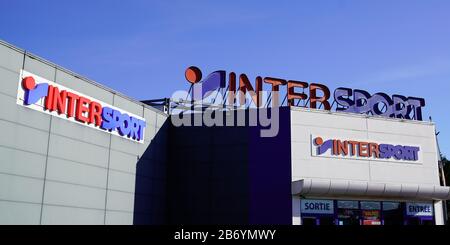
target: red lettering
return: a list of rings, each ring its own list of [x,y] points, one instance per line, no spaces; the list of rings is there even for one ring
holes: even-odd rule
[[[90,103],[90,100],[84,97],[82,97],[80,96],[78,100],[76,111],[76,120],[80,121],[81,122],[89,122],[89,118],[84,116],[83,114],[89,111],[89,108],[85,106]]]
[[[370,145],[366,142],[359,142],[359,150],[358,152],[360,157],[369,157],[368,149],[368,145]]]
[[[337,141],[339,140],[333,140],[333,155],[338,155],[338,150]]]
[[[54,87],[53,98],[53,104],[52,108],[57,110],[58,114],[65,114],[66,108],[66,100],[67,92],[64,90],[60,92],[59,93],[59,89],[56,87]]]
[[[339,155],[344,154],[342,155],[347,156],[348,154],[348,142],[346,141],[343,142],[339,140],[337,140],[337,155]]]
[[[304,89],[308,87],[308,84],[305,82],[295,81],[291,80],[287,82],[288,93],[288,104],[291,106],[295,106],[295,99],[304,100],[306,101],[308,97],[305,93],[302,92],[302,93],[295,92],[295,87],[298,87]]]
[[[330,97],[330,93],[329,88],[324,85],[318,84],[312,83],[314,84],[310,84],[310,108],[312,108],[316,109],[317,107],[317,102],[319,102],[323,104],[325,110],[331,110],[331,106],[328,100]],[[317,94],[317,90],[321,90],[323,92],[323,96],[322,97],[318,97]]]
[[[373,157],[372,156],[376,158],[379,158],[379,151],[378,144],[374,143],[369,143],[369,157]]]
[[[67,116],[69,118],[74,116],[75,110],[75,106],[76,102],[79,98],[79,96],[73,93],[69,92],[67,92],[68,101]]]
[[[56,108],[53,107],[53,99],[54,87],[51,85],[49,85],[48,88],[48,94],[45,100],[45,109],[50,110],[48,111],[52,111]]]
[[[101,113],[102,111],[102,107],[99,103],[91,101],[89,105],[89,124],[94,123],[95,123],[96,126],[100,126],[102,121]]]
[[[260,107],[261,103],[260,93],[262,88],[262,79],[261,77],[257,77],[255,82],[256,88],[256,93],[252,86],[248,78],[245,74],[241,74],[239,78],[240,104],[241,105],[245,105],[245,95],[247,91],[249,92],[251,97],[253,101],[257,107]]]
[[[229,75],[229,84],[228,101],[228,105],[234,106],[233,105],[235,104],[236,88],[236,74],[233,72],[232,71]]]
[[[266,83],[268,83],[272,85],[272,107],[278,107],[279,105],[279,87],[280,85],[284,85],[287,83],[286,80],[276,78],[266,77],[264,79],[265,84]]]
[[[351,151],[352,149],[351,154],[352,156],[356,155],[356,147],[358,143],[357,141],[348,141],[348,143],[352,145]]]

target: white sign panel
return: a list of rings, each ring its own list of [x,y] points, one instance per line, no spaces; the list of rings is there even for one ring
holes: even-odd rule
[[[334,212],[334,202],[331,200],[314,200],[302,199],[301,202],[301,213],[314,214],[333,214]]]
[[[29,72],[21,69],[21,73],[18,86],[17,103],[19,105],[66,120],[88,127],[95,129],[137,142],[144,143],[144,132],[146,125],[145,119],[139,116],[93,98]]]
[[[433,204],[431,203],[406,203],[406,207],[407,215],[410,216],[433,216]]]
[[[375,161],[396,162],[413,163],[421,164],[423,160],[422,155],[422,147],[411,143],[399,143],[375,141],[366,139],[364,140],[350,138],[341,138],[318,135],[311,135],[311,155],[315,157],[336,158],[343,159],[368,160]]]

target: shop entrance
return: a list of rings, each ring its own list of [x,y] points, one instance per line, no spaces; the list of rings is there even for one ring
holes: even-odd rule
[[[434,217],[433,202],[428,202],[421,203],[411,202],[373,201],[343,200],[301,199],[301,212],[302,224],[311,226],[322,225],[435,225]]]
[[[361,212],[359,209],[359,202],[357,201],[337,201],[337,225],[359,225],[361,224],[360,220]]]
[[[363,225],[382,225],[381,208],[381,202],[371,201],[361,201],[360,203],[361,213],[362,211],[361,220],[362,218],[361,223]]]

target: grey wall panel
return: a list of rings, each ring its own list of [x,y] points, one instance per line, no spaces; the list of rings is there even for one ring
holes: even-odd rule
[[[113,170],[117,170],[125,172],[132,174],[136,174],[136,165],[138,161],[136,155],[133,155],[113,150],[111,150],[110,155],[110,161],[109,168]]]
[[[17,176],[6,174],[0,174],[0,200],[6,200],[27,202],[36,203],[42,203],[43,180],[33,178]]]
[[[107,200],[107,210],[123,211],[132,212],[134,211],[134,203],[135,197],[133,193],[128,193],[109,190],[108,189]]]
[[[51,132],[57,134],[72,138],[78,140],[96,145],[99,145],[107,148],[109,147],[110,139],[111,134],[107,133],[107,132],[92,128],[73,122],[68,121],[57,117],[53,117],[52,122],[51,128]]]
[[[41,205],[39,204],[24,203],[18,202],[0,201],[0,225],[38,225],[40,221]]]
[[[23,53],[17,51],[4,45],[0,44],[0,67],[2,67],[10,70],[13,71],[19,72],[19,71],[22,67],[23,61],[23,57],[24,57]]]
[[[152,141],[155,136],[156,132],[156,126],[151,124],[149,124],[147,123],[145,130],[144,140],[148,143]]]
[[[49,204],[65,206],[70,206],[84,208],[104,209],[105,205],[105,200],[106,190],[97,188],[89,187],[78,185],[55,182],[47,180],[45,187],[44,200],[44,204]]]
[[[98,210],[90,209],[67,207],[44,205],[42,215],[42,224],[45,225],[100,225],[104,224],[104,210]]]
[[[167,115],[163,115],[158,113],[157,116],[156,124],[157,128],[159,128],[163,126],[165,123],[167,119],[168,121],[168,117]]]
[[[51,81],[54,81],[56,70],[56,68],[49,65],[43,62],[33,58],[27,55],[25,58],[24,66],[24,70],[25,70],[39,76]]]
[[[158,113],[150,109],[146,108],[144,108],[144,119],[146,120],[147,126],[147,127],[151,127],[149,126],[152,125],[156,126],[157,114]]]
[[[106,103],[111,104],[113,103],[113,95],[112,93],[101,88],[95,85],[85,81],[72,75],[61,70],[57,69],[56,72],[56,83],[60,84],[81,93],[89,96]]]
[[[16,98],[4,94],[0,94],[0,104],[2,105],[0,108],[0,118],[8,121],[15,122],[28,126],[46,131],[50,130],[49,129],[50,119],[50,115],[45,114],[19,105],[16,102]]]
[[[131,140],[116,136],[112,136],[114,137],[111,137],[111,149],[118,151],[125,152],[136,156],[136,158],[139,154],[139,151],[141,143],[136,142],[132,141]]]
[[[46,180],[53,180],[71,183],[101,188],[106,188],[107,176],[107,169],[105,168],[89,165],[79,163],[55,158],[49,156],[47,166],[47,171]]]
[[[0,67],[0,92],[11,96],[15,98],[17,97],[18,88],[19,84],[20,74],[19,75],[20,70],[14,71],[7,70],[6,68]]]
[[[50,139],[50,143],[49,156],[53,156],[61,158],[78,162],[90,164],[95,165],[106,168],[108,164],[108,159],[109,151],[107,148],[83,142],[57,135],[52,134]]]
[[[35,129],[28,127],[5,121],[0,120],[0,126],[3,132],[2,137],[0,137],[0,145],[33,152],[42,154],[46,154],[47,152],[48,133],[41,130]]]
[[[27,152],[10,148],[0,147],[0,172],[10,174],[25,176],[37,178],[44,178],[45,166],[46,160],[46,156],[39,154]]]
[[[126,173],[113,170],[110,169],[108,173],[109,174],[108,179],[108,189],[111,190],[115,190],[127,192],[132,193],[134,193],[135,189],[135,175],[133,174]]]
[[[110,211],[109,211],[106,211],[106,217],[105,224],[108,225],[132,225],[133,223],[133,213],[131,212]]]
[[[113,105],[119,108],[134,114],[138,116],[143,117],[143,106],[135,103],[135,102],[129,100],[119,95],[114,95],[114,103]]]

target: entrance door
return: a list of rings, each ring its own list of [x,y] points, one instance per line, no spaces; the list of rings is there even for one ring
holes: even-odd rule
[[[361,213],[359,209],[359,202],[357,201],[337,201],[338,210],[337,217],[337,225],[360,225],[360,219]]]
[[[362,225],[380,225],[382,224],[381,219],[381,204],[380,202],[370,201],[361,201],[360,203],[362,215]]]

